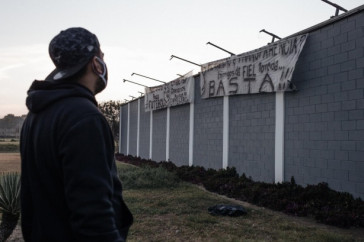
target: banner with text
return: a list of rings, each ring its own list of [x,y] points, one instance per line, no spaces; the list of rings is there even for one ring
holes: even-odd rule
[[[292,75],[296,63],[306,41],[308,34],[306,34],[278,41],[261,48],[245,53],[202,65],[200,77],[201,97],[204,98],[241,94],[249,94],[267,92],[289,91],[296,89],[291,82]]]
[[[187,74],[182,77],[168,83],[158,86],[145,88],[145,111],[156,110],[188,103],[193,102],[194,86],[194,78],[191,74],[186,77]]]

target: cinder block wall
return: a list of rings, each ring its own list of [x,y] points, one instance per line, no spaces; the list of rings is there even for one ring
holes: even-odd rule
[[[129,154],[136,156],[137,154],[137,128],[138,110],[138,102],[136,101],[130,103],[130,126],[129,149]]]
[[[174,162],[177,166],[188,165],[189,163],[189,125],[190,105],[186,103],[185,105],[177,106],[170,109],[170,160]]]
[[[285,180],[289,180],[293,175],[299,185],[314,184],[321,182],[327,182],[331,188],[340,191],[346,191],[358,196],[364,197],[364,57],[364,11],[309,33],[309,37],[298,61],[292,82],[298,87],[298,92],[285,94]]]
[[[164,110],[159,110],[153,111],[153,135],[152,140],[153,144],[152,151],[152,160],[159,161],[165,161],[166,159],[166,119],[167,113],[166,109],[162,109]]]
[[[195,79],[195,94],[194,127],[194,134],[193,163],[194,165],[203,166],[207,168],[222,169],[223,129],[223,98],[219,98],[201,99],[200,92],[200,79],[197,75]]]
[[[150,112],[145,112],[144,103],[144,97],[142,97],[140,101],[140,130],[139,149],[139,156],[145,158],[149,158],[150,137]]]
[[[364,198],[364,12],[362,11],[325,26],[311,31],[301,55],[298,60],[292,81],[297,86],[298,92],[285,92],[284,169],[284,180],[288,182],[293,175],[298,184],[304,185],[326,182],[335,190],[349,192],[355,196]],[[234,166],[240,174],[244,173],[256,180],[270,182],[274,182],[275,148],[275,93],[267,94],[229,96],[229,135],[228,166]],[[223,98],[200,99],[200,77],[195,75],[195,83],[193,164],[216,169],[222,168],[223,138]],[[189,104],[170,108],[170,160],[179,165],[188,165],[189,145]],[[153,154],[152,159],[158,161],[166,159],[166,110],[153,111]],[[141,111],[140,156],[149,159],[149,112]],[[127,114],[128,105],[122,105],[121,138],[121,151],[126,154]],[[135,140],[130,136],[130,151],[134,150]],[[130,134],[136,135],[135,127],[131,125]],[[131,115],[135,115],[132,109],[137,101],[131,103]]]
[[[250,176],[256,180],[268,182],[274,182],[274,169],[275,155],[274,151],[275,143],[275,94],[266,94],[245,95],[233,96],[229,97],[229,161],[228,163],[230,167],[235,167],[240,174],[244,173],[248,176]]]
[[[120,141],[121,141],[119,145],[120,147],[120,153],[125,154],[127,154],[127,141],[128,143],[127,136],[127,132],[128,112],[128,106],[129,105],[125,104],[121,106],[121,118],[120,123],[121,127],[120,131],[121,131],[120,137]]]

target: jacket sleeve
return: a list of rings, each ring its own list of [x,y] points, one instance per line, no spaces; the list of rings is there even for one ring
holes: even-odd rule
[[[114,209],[112,205],[113,187],[112,175],[111,172],[113,159],[113,141],[111,133],[106,120],[100,115],[91,115],[86,117],[74,124],[62,138],[59,149],[62,160],[65,196],[67,205],[70,210],[71,226],[77,241],[122,241],[118,230],[115,221]]]

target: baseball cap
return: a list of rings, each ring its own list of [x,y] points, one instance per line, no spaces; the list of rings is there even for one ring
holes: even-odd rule
[[[100,49],[100,45],[96,35],[83,28],[79,27],[74,27],[62,31],[52,39],[49,45],[49,54],[56,68],[47,76],[46,80],[55,82],[63,80],[74,75],[82,69],[90,60],[94,56],[98,54]]]

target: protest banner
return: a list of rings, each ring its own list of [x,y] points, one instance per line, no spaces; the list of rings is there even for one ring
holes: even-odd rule
[[[245,53],[202,65],[200,76],[201,97],[204,98],[242,94],[248,94],[268,92],[290,91],[296,89],[291,81],[295,65],[302,50],[308,35],[306,34],[287,39],[283,39],[279,41],[272,43],[267,46]]]

